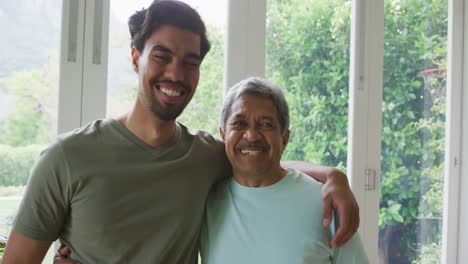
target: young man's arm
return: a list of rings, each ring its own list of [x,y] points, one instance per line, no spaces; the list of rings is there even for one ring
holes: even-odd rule
[[[64,157],[64,153],[58,143],[54,143],[44,150],[35,164],[31,172],[26,189],[13,224],[13,229],[8,239],[4,257],[4,263],[41,263],[52,241],[55,241],[60,235],[64,227],[69,209],[68,196],[70,183],[69,182],[68,167],[65,166]]]
[[[283,161],[282,166],[295,169],[301,171],[319,181],[325,184],[322,189],[323,209],[323,222],[324,226],[329,226],[332,220],[332,211],[335,209],[338,213],[340,217],[339,227],[335,235],[330,243],[332,247],[340,246],[350,240],[359,227],[359,207],[349,186],[348,180],[346,175],[338,169],[330,167],[318,165],[300,161]]]
[[[3,257],[2,263],[7,264],[26,264],[30,264],[41,263],[51,244],[51,242],[45,241],[34,240],[23,235],[19,233],[13,229],[9,237]]]

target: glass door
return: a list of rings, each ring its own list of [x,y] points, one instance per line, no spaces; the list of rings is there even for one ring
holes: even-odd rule
[[[45,0],[35,1],[20,0],[16,1],[0,1],[0,22],[4,39],[0,44],[0,212],[0,235],[9,236],[13,219],[22,197],[31,168],[38,157],[41,150],[53,140],[57,133],[57,118],[58,100],[60,43],[62,4],[62,0]]]
[[[443,207],[446,89],[448,4],[446,0],[385,0],[384,74],[383,76],[382,135],[379,224],[379,255],[380,263],[400,264],[405,263],[440,263],[442,248],[442,229]]]

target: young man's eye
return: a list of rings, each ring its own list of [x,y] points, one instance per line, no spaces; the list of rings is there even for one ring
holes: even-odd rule
[[[157,54],[152,56],[154,60],[158,61],[159,62],[167,62],[171,59],[169,57],[164,55],[159,55]]]
[[[185,61],[184,64],[189,67],[192,68],[197,68],[201,65],[200,64],[199,62],[191,61]]]

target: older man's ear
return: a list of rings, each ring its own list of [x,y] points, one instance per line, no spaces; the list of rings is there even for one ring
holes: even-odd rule
[[[283,147],[282,151],[284,151],[289,141],[290,131],[291,130],[287,129],[282,136],[282,139]]]
[[[219,127],[219,132],[221,137],[224,142],[225,139],[225,135],[224,131],[222,127]]]

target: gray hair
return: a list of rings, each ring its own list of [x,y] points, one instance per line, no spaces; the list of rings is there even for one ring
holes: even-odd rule
[[[289,129],[289,108],[282,91],[275,83],[267,80],[255,77],[251,77],[237,83],[230,89],[226,95],[222,106],[220,120],[220,125],[223,130],[226,130],[226,124],[231,112],[232,106],[237,99],[244,95],[252,95],[270,99],[276,107],[281,128],[281,133]]]

